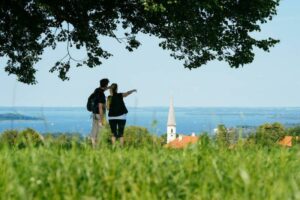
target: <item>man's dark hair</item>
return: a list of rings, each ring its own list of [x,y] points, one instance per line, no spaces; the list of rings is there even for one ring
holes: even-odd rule
[[[100,87],[107,87],[109,82],[110,81],[106,78],[102,79],[100,81]]]

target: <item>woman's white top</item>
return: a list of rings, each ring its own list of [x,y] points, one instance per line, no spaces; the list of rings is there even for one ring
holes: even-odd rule
[[[126,120],[126,115],[128,114],[122,114],[124,115],[116,116],[108,116],[108,119],[111,120]]]

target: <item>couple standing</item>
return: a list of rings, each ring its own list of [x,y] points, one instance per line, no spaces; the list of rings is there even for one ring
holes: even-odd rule
[[[95,95],[95,100],[96,108],[93,112],[93,118],[91,138],[93,147],[96,147],[98,138],[102,131],[106,122],[106,110],[108,110],[108,118],[112,136],[111,138],[112,144],[115,144],[116,139],[120,139],[121,146],[124,144],[124,140],[123,135],[126,122],[126,115],[128,111],[123,100],[124,97],[126,97],[134,92],[137,92],[137,90],[131,90],[127,92],[123,93],[118,93],[118,86],[115,82],[109,86],[109,79],[100,79],[100,87],[95,89],[94,93]],[[106,100],[105,92],[109,88],[110,94]]]

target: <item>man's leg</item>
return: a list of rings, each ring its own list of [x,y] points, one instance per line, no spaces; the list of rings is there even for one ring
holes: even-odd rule
[[[95,149],[97,145],[97,141],[99,132],[99,122],[97,114],[93,114],[93,115],[92,129],[91,136],[92,145]]]

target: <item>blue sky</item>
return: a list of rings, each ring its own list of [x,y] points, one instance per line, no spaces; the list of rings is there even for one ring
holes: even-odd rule
[[[55,75],[48,72],[51,66],[65,54],[65,44],[59,46],[57,50],[46,50],[42,59],[37,65],[38,70],[37,77],[38,85],[27,85],[17,82],[15,76],[8,76],[4,71],[5,59],[0,59],[0,89],[1,93],[0,106],[36,106],[40,107],[53,106],[85,106],[88,95],[99,85],[99,79],[106,77],[119,84],[119,91],[125,91],[136,88],[139,92],[126,98],[127,105],[140,107],[147,106],[168,106],[170,96],[174,96],[174,105],[180,107],[207,107],[221,106],[238,107],[258,107],[262,106],[273,107],[300,106],[300,95],[298,91],[300,87],[300,61],[299,57],[300,51],[300,12],[300,1],[292,0],[282,0],[277,15],[272,21],[262,26],[262,31],[257,37],[271,37],[282,40],[269,54],[257,49],[254,62],[239,69],[231,69],[227,63],[215,61],[197,69],[191,70],[185,69],[181,61],[175,60],[169,56],[169,52],[162,50],[158,45],[159,39],[140,34],[138,38],[142,43],[141,47],[132,53],[127,52],[123,45],[114,40],[103,38],[102,43],[105,49],[115,55],[108,60],[104,60],[102,65],[93,69],[85,67],[71,69],[70,74],[71,80],[63,82]],[[83,58],[84,51],[72,53],[77,58]]]

